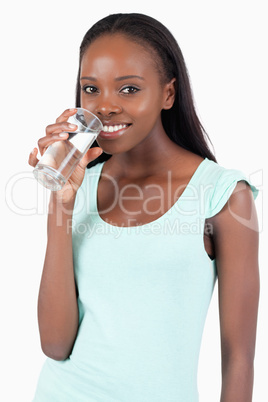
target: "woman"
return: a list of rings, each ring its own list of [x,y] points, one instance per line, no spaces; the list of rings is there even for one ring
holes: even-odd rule
[[[140,14],[119,14],[109,16],[95,24],[86,34],[81,44],[76,106],[82,106],[98,116],[104,127],[94,147],[90,149],[62,190],[51,194],[48,222],[48,240],[38,303],[39,326],[42,348],[48,358],[41,373],[34,401],[169,402],[198,402],[197,369],[202,330],[215,282],[218,277],[222,362],[222,383],[221,402],[239,401],[248,402],[252,400],[254,353],[259,289],[257,220],[253,200],[257,193],[241,172],[220,167],[208,147],[204,131],[195,112],[187,72],[180,49],[170,32],[158,21]],[[71,131],[66,119],[76,111],[67,109],[46,131],[46,136],[38,142],[41,155],[50,143],[68,138],[64,130]],[[29,163],[34,167],[38,161],[36,147],[30,156]]]

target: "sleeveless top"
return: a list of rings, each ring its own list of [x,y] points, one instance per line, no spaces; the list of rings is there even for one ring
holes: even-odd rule
[[[204,221],[219,212],[227,202],[238,181],[244,181],[250,185],[255,199],[258,191],[240,171],[226,169],[205,158],[195,172],[181,196],[165,214],[151,223],[132,227],[118,227],[107,223],[100,217],[97,207],[97,187],[104,162],[87,169],[83,183],[78,192],[73,217],[73,251],[75,278],[78,287],[79,331],[71,354],[66,361],[57,361],[47,358],[40,375],[34,402],[198,402],[197,374],[200,345],[205,320],[217,276],[216,263],[210,259],[204,248]]]

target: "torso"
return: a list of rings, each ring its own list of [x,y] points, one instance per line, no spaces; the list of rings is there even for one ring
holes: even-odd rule
[[[101,218],[108,223],[115,226],[140,226],[156,220],[167,212],[175,203],[180,197],[203,158],[194,154],[190,161],[182,166],[181,162],[176,163],[169,169],[160,174],[144,177],[131,178],[123,177],[117,178],[112,175],[111,163],[106,162],[99,182],[97,198],[98,200],[98,211]],[[204,239],[204,246],[207,253],[213,259],[214,255],[213,239],[209,232],[205,230]],[[209,225],[209,221],[205,222]]]

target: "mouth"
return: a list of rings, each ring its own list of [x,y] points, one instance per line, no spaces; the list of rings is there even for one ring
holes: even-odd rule
[[[132,125],[130,124],[103,124],[103,130],[100,132],[99,137],[105,139],[113,139],[119,137],[124,134],[127,129]]]

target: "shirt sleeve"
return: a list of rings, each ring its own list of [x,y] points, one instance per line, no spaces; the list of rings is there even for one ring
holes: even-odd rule
[[[258,194],[259,190],[252,184],[250,182],[244,173],[237,170],[228,169],[223,171],[216,183],[211,194],[209,202],[209,209],[208,218],[214,216],[219,213],[228,201],[236,186],[238,182],[243,181],[247,185],[249,185],[252,191],[254,199],[255,200]]]

